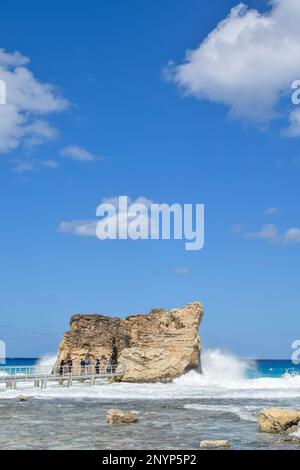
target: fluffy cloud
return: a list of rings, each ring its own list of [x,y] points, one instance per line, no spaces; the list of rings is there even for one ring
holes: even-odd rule
[[[300,229],[298,228],[289,228],[284,234],[284,241],[287,243],[300,243]]]
[[[48,115],[61,112],[67,108],[68,102],[60,96],[59,92],[53,85],[39,81],[28,68],[30,60],[22,55],[18,52],[12,53],[8,53],[4,49],[0,49],[0,79],[5,83],[6,93],[6,104],[0,106],[0,152],[8,152],[14,150],[22,143],[26,144],[30,146],[40,144],[47,140],[55,137],[57,131],[44,118]]]
[[[289,121],[289,126],[283,130],[282,134],[286,137],[294,138],[295,137],[299,137],[300,135],[300,109],[295,109],[290,112],[288,117]]]
[[[277,226],[272,224],[268,224],[262,226],[260,230],[255,232],[248,232],[242,233],[242,237],[250,239],[260,239],[265,240],[271,243],[280,244],[296,244],[300,243],[300,228],[294,227],[289,228],[281,233]]]
[[[57,230],[62,233],[68,233],[79,236],[91,236],[96,237],[96,229],[99,219],[92,219],[88,220],[83,220],[65,221],[60,224]],[[125,212],[123,213],[119,211],[118,202],[119,204],[119,196],[107,198],[102,198],[101,203],[106,204],[110,204],[115,207],[116,211],[115,215],[110,216],[110,220],[115,218],[117,225],[119,231],[129,223],[136,214],[132,214]],[[128,198],[128,209],[133,204],[144,204],[148,209],[153,202],[142,196],[134,200]]]
[[[70,146],[65,147],[60,151],[60,155],[64,157],[70,158],[74,160],[83,161],[87,162],[101,159],[102,161],[103,157],[96,156],[85,149],[81,147],[72,145]]]
[[[30,172],[34,170],[34,165],[30,162],[24,162],[19,160],[15,160],[14,163],[12,170],[16,173],[21,174],[28,172]]]
[[[96,237],[96,229],[98,221],[99,220],[73,220],[75,221],[63,222],[61,223],[58,228],[59,232],[64,233],[68,233],[79,236],[89,236]]]
[[[261,123],[265,123],[279,115],[277,107],[281,98],[289,93],[292,82],[300,77],[300,0],[270,0],[271,8],[265,13],[260,13],[254,9],[249,9],[242,3],[232,9],[228,17],[221,21],[217,26],[197,48],[187,52],[185,63],[178,65],[171,63],[166,72],[168,79],[172,80],[188,95],[227,105],[231,116],[254,121]],[[289,122],[288,127],[285,131],[285,136],[294,137],[300,135],[300,110],[296,109],[284,112]]]
[[[278,234],[278,228],[274,225],[272,224],[262,225],[262,229],[256,232],[248,232],[243,235],[247,238],[255,238],[268,240],[273,242],[278,240],[279,235]]]

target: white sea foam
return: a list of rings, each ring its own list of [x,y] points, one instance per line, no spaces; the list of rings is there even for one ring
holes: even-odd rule
[[[88,398],[128,400],[133,399],[138,400],[153,399],[151,400],[174,399],[249,399],[270,400],[300,398],[300,375],[294,375],[286,374],[280,378],[264,377],[251,379],[247,378],[246,372],[252,364],[219,350],[208,350],[202,354],[203,374],[191,371],[168,384],[159,383],[153,384],[114,383],[109,385],[106,381],[99,381],[91,388],[88,383],[81,384],[75,383],[72,387],[68,388],[49,382],[47,388],[43,390],[33,387],[33,384],[18,384],[17,391],[4,389],[1,384],[0,388],[0,398],[13,398],[22,393],[39,398]],[[54,355],[43,359],[42,364],[50,366],[56,361]]]
[[[183,407],[186,409],[190,409],[200,411],[218,413],[225,414],[229,413],[238,416],[242,420],[248,421],[255,422],[257,421],[256,414],[261,408],[258,406],[246,406],[226,405],[210,404],[212,405],[206,404],[187,404]]]
[[[293,432],[291,435],[295,437],[300,439],[300,425],[298,425],[298,427],[297,431]]]
[[[246,376],[246,371],[250,368],[251,364],[250,362],[239,358],[235,356],[230,353],[226,353],[218,349],[211,350],[203,351],[202,358],[202,362],[203,372],[206,376],[210,376],[215,380],[221,381],[230,379],[231,380],[235,380],[243,378]]]

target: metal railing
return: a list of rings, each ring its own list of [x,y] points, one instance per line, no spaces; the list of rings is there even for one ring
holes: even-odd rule
[[[125,368],[120,364],[115,365],[97,366],[92,365],[86,366],[65,366],[53,368],[52,366],[22,366],[12,367],[6,366],[0,367],[0,382],[6,382],[12,380],[22,381],[37,380],[51,380],[69,378],[79,378],[83,379],[87,378],[108,377],[116,377],[123,376],[125,372]]]
[[[126,369],[120,364],[114,364],[112,365],[110,364],[103,367],[103,366],[88,365],[82,366],[68,366],[70,365],[63,366],[59,366],[52,370],[52,374],[62,376],[62,377],[71,375],[76,376],[95,376],[99,375],[104,376],[115,376],[124,375]]]

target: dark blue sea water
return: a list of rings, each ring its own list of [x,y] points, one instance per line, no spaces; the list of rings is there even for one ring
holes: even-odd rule
[[[6,363],[4,364],[1,363],[1,365],[9,367],[20,366],[31,366],[35,365],[38,361],[40,359],[36,358],[6,358]]]
[[[248,378],[271,377],[281,377],[286,374],[300,374],[300,365],[293,364],[292,360],[255,360],[252,365],[247,372]]]

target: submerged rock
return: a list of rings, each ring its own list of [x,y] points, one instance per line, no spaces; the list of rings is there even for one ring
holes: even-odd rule
[[[276,444],[284,444],[289,443],[297,445],[300,445],[300,438],[295,436],[289,435],[290,436],[286,436],[279,438],[276,442]]]
[[[137,415],[131,412],[125,412],[121,410],[115,409],[109,409],[107,412],[106,420],[108,424],[128,424],[135,423],[138,419]]]
[[[214,449],[221,448],[230,448],[230,442],[227,440],[204,440],[200,441],[200,448]]]
[[[268,408],[261,411],[258,415],[258,420],[259,430],[263,432],[270,433],[282,433],[286,432],[288,433],[293,431],[295,426],[300,422],[300,411],[291,410],[287,409],[275,408]]]
[[[62,359],[73,358],[73,364],[79,364],[81,359],[87,357],[91,362],[99,357],[102,369],[110,358],[122,365],[125,369],[124,381],[142,382],[163,380],[167,381],[194,368],[200,370],[200,354],[201,345],[198,333],[199,327],[203,314],[203,308],[200,303],[196,302],[183,307],[166,311],[162,309],[153,309],[147,315],[139,314],[123,318],[108,317],[99,314],[87,315],[76,315],[71,318],[70,331],[66,333],[60,345],[56,365],[58,367]]]

